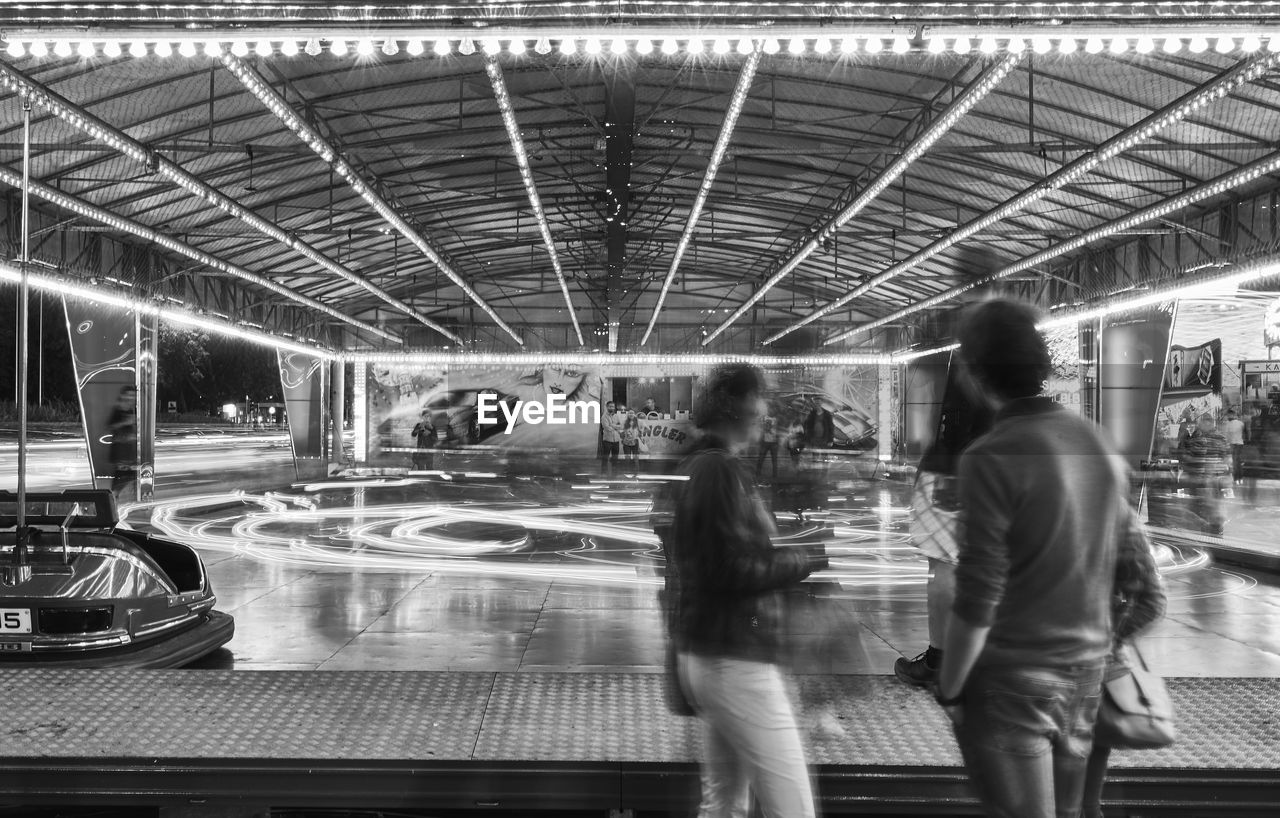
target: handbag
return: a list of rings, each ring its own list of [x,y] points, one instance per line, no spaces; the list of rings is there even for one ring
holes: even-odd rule
[[[1157,749],[1172,745],[1176,740],[1173,705],[1164,681],[1160,676],[1152,672],[1135,646],[1130,645],[1126,648],[1137,660],[1136,664],[1127,661],[1124,674],[1105,682],[1095,730],[1095,739],[1099,744],[1122,749]]]

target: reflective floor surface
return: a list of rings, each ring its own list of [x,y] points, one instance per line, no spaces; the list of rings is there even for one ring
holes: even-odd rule
[[[222,609],[235,615],[238,633],[227,649],[202,661],[201,666],[251,669],[661,672],[665,647],[657,603],[659,557],[647,514],[658,477],[501,477],[488,471],[354,476],[292,487],[280,492],[206,494],[129,509],[127,521],[195,543],[204,555]],[[787,643],[795,669],[800,673],[888,674],[899,656],[913,656],[926,646],[925,565],[910,546],[906,531],[907,485],[844,469],[796,482],[785,478],[775,487],[775,508],[814,505],[801,516],[781,511],[782,543],[796,544],[822,538],[832,563],[794,596]],[[1273,576],[1212,567],[1193,541],[1162,534],[1159,545],[1170,594],[1169,614],[1144,640],[1144,652],[1155,670],[1170,676],[1280,676],[1280,588]]]

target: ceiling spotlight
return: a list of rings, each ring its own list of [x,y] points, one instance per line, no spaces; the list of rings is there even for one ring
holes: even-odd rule
[[[1261,41],[1259,37],[1255,35],[1249,35],[1244,37],[1241,43],[1241,49],[1246,53],[1254,53],[1261,49]]]
[[[1102,40],[1096,37],[1090,37],[1086,42],[1085,47],[1085,51],[1090,54],[1099,54],[1105,48]]]
[[[184,58],[191,58],[196,56],[197,50],[194,42],[188,41],[183,41],[178,44],[177,53]]]
[[[694,37],[690,39],[687,46],[688,53],[693,54],[701,54],[705,52],[706,48],[706,44],[702,39]]]
[[[433,45],[433,51],[436,55],[441,56],[447,55],[451,53],[451,45],[449,40],[445,39],[437,39]]]
[[[723,38],[717,38],[714,42],[712,49],[714,54],[721,55],[726,55],[730,52],[731,48],[729,41]]]
[[[37,40],[32,43],[29,50],[30,56],[37,58],[43,58],[48,56],[49,50],[47,44],[41,40]]]
[[[979,45],[979,51],[984,54],[993,54],[998,50],[998,45],[995,38],[989,36],[982,39]]]
[[[737,41],[736,52],[742,55],[749,55],[755,48],[755,42],[749,38],[744,38]]]
[[[1215,51],[1220,54],[1227,54],[1234,50],[1235,46],[1234,39],[1229,37],[1219,37],[1216,42]]]
[[[1015,37],[1008,40],[1006,44],[1006,51],[1010,54],[1019,54],[1025,51],[1027,47],[1026,42],[1021,38]]]
[[[1032,49],[1036,54],[1041,55],[1047,54],[1052,48],[1052,44],[1048,37],[1038,36],[1032,38]]]
[[[246,57],[249,53],[249,49],[247,43],[240,41],[238,41],[233,43],[230,50],[233,55],[240,58]],[[335,40],[335,45],[337,44]],[[334,53],[339,53],[335,51]]]
[[[1058,43],[1058,50],[1060,54],[1074,54],[1078,49],[1078,44],[1076,38],[1065,38]]]
[[[825,55],[831,53],[832,49],[832,44],[830,38],[822,37],[815,40],[814,49],[816,53]]]
[[[603,49],[601,41],[597,38],[590,38],[585,41],[585,45],[584,49],[587,54],[594,56],[601,54]]]
[[[898,37],[893,40],[892,47],[892,51],[896,54],[906,54],[910,49],[909,41],[903,37]]]
[[[60,58],[65,58],[70,57],[73,52],[70,42],[64,41],[58,41],[54,43],[53,51],[54,55]]]
[[[104,56],[114,59],[120,57],[122,53],[122,50],[119,42],[113,41],[104,42],[103,50]]]
[[[562,55],[569,56],[576,54],[577,48],[576,41],[570,38],[560,40],[559,50]]]
[[[1189,41],[1188,48],[1191,53],[1197,54],[1202,53],[1208,49],[1209,45],[1207,39],[1201,36],[1196,36]]]
[[[172,56],[173,50],[171,44],[165,41],[160,41],[155,44],[153,50],[155,55],[160,58],[167,58]]]
[[[374,46],[371,40],[367,39],[363,39],[357,42],[356,51],[357,55],[364,57],[371,56],[374,52]]]
[[[1155,46],[1154,40],[1148,36],[1142,36],[1137,41],[1135,45],[1135,51],[1140,54],[1149,54],[1154,50]]]
[[[1280,34],[1270,34],[1268,38],[1267,46],[1269,51],[1274,52],[1280,51]]]
[[[652,54],[654,50],[654,45],[651,39],[641,38],[636,42],[635,50],[638,55],[645,56]]]
[[[124,44],[124,53],[131,58],[143,58],[146,54],[145,45],[141,42],[128,42]]]
[[[399,52],[399,43],[394,39],[386,39],[383,43],[381,50],[385,56],[396,56]]]
[[[618,55],[625,53],[627,49],[627,47],[624,39],[620,38],[615,38],[610,45],[611,54]]]
[[[464,38],[460,43],[458,49],[459,53],[465,56],[469,56],[474,54],[476,50],[474,42],[469,38]]]
[[[501,44],[499,40],[495,38],[487,38],[481,41],[481,47],[485,54],[492,56],[498,55],[501,51]]]
[[[792,37],[789,42],[788,47],[788,51],[790,54],[797,55],[804,53],[805,49],[805,43],[803,39],[796,37]]]
[[[1109,53],[1118,55],[1126,53],[1129,47],[1129,42],[1127,38],[1121,37],[1113,37],[1109,44]]]
[[[12,58],[18,58],[23,57],[26,53],[26,47],[22,42],[14,40],[16,41],[9,41],[6,47],[6,54]]]
[[[934,36],[929,39],[927,45],[928,52],[935,55],[944,53],[946,50],[946,41],[941,37]]]
[[[335,56],[347,56],[350,52],[351,49],[349,45],[346,41],[339,39],[331,40],[330,49],[331,54]]]
[[[546,55],[550,53],[552,49],[549,39],[545,37],[540,37],[536,42],[534,48],[535,52],[541,55]]]
[[[308,40],[304,48],[306,54],[314,57],[319,55],[322,51],[321,45],[318,39],[314,38]]]
[[[970,38],[962,36],[958,38],[954,41],[953,48],[954,53],[962,55],[967,54],[972,50],[972,43]]]
[[[662,53],[668,56],[678,54],[678,44],[674,39],[668,38],[662,42],[661,49]]]
[[[289,57],[296,56],[299,52],[298,44],[295,40],[289,39],[285,39],[280,46],[280,52],[282,56]],[[419,42],[419,48],[422,46]]]
[[[872,55],[882,53],[884,45],[881,38],[876,37],[866,40],[864,48],[867,53]]]
[[[1176,37],[1168,37],[1164,39],[1162,47],[1163,53],[1172,54],[1176,54],[1181,50],[1183,43],[1181,39]]]
[[[78,56],[82,59],[89,59],[95,56],[95,49],[93,43],[87,40],[78,42],[75,50]]]
[[[764,40],[763,47],[764,53],[772,55],[780,52],[781,48],[779,41],[775,38],[768,38]]]

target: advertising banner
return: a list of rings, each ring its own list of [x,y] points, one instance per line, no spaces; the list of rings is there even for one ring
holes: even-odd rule
[[[299,353],[288,353],[277,349],[279,370],[296,470],[301,477],[323,472],[327,466],[326,437],[326,367],[323,359]]]
[[[138,328],[135,313],[97,302],[63,299],[63,303],[93,482],[96,488],[112,488],[123,501],[137,499],[137,473],[140,463],[137,420],[138,404],[136,363]]]
[[[1132,468],[1136,469],[1151,453],[1176,304],[1171,302],[1140,310],[1108,316],[1103,322],[1100,343],[1099,388],[1099,417],[1101,425],[1110,435],[1114,444]]]
[[[1163,386],[1165,395],[1186,394],[1219,393],[1222,387],[1222,339],[1215,339],[1197,346],[1171,345],[1166,365]]]

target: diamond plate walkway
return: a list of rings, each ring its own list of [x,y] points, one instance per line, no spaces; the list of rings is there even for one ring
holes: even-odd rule
[[[608,809],[686,809],[696,798],[697,722],[670,716],[662,703],[662,677],[654,674],[548,673],[126,671],[0,670],[0,800],[18,803],[220,805],[245,816],[264,806]],[[880,676],[808,676],[797,680],[803,723],[824,706],[840,726],[807,729],[806,741],[826,813],[907,810],[914,814],[970,814],[973,810],[946,719],[926,694]],[[1115,754],[1111,801],[1157,815],[1153,808],[1183,804],[1210,815],[1252,810],[1269,815],[1280,800],[1280,680],[1189,678],[1169,682],[1179,710],[1182,741],[1169,751]]]

